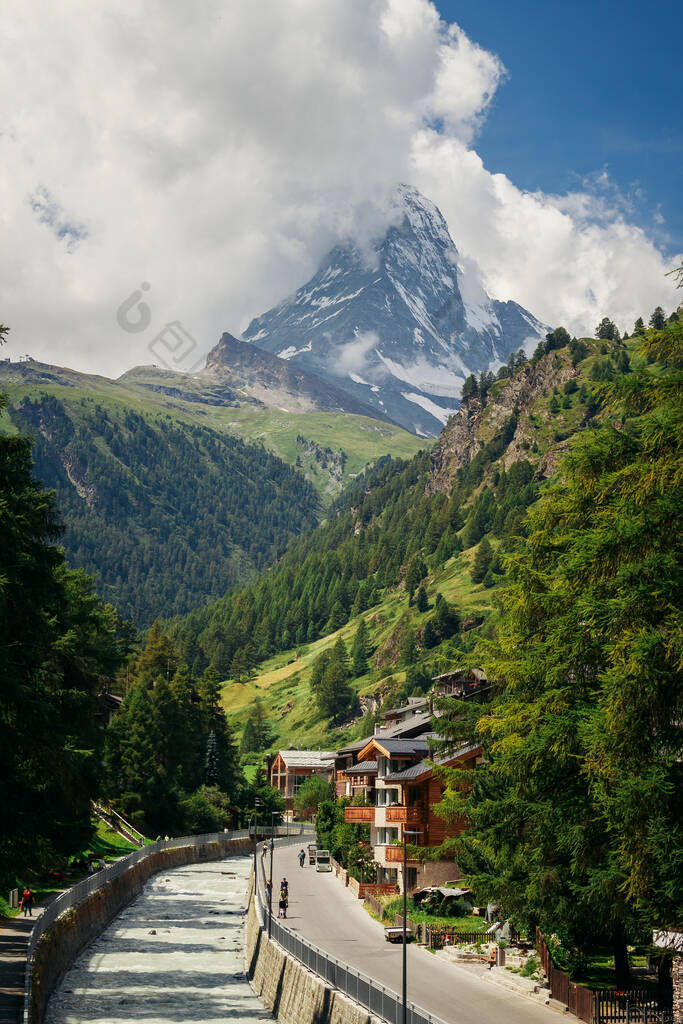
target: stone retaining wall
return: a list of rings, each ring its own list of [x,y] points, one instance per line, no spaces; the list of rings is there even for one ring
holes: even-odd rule
[[[242,838],[215,842],[203,845],[178,847],[153,853],[61,915],[41,937],[36,947],[32,970],[32,995],[29,1017],[31,1024],[42,1024],[48,1000],[65,972],[69,969],[78,955],[112,920],[120,911],[139,895],[148,879],[156,873],[187,864],[221,859],[227,856],[251,854],[253,847],[251,840]]]
[[[323,979],[312,973],[274,941],[268,939],[267,933],[260,930],[252,897],[249,905],[246,936],[247,970],[254,991],[282,1024],[382,1024],[377,1018],[325,983]]]

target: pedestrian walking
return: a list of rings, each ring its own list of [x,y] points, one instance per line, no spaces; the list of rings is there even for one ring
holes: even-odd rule
[[[305,863],[305,857],[306,857],[304,849],[302,848],[299,853],[298,857],[300,866],[300,868],[303,868]]]
[[[286,919],[287,915],[288,897],[288,892],[287,888],[281,887],[279,901],[279,908],[278,917]]]
[[[27,886],[22,895],[22,899],[21,903],[24,917],[28,915],[32,917],[32,909],[34,896],[30,886]]]

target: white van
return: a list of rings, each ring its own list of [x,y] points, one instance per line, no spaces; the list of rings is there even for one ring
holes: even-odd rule
[[[316,859],[316,871],[330,871],[332,870],[329,850],[319,849],[315,853]]]

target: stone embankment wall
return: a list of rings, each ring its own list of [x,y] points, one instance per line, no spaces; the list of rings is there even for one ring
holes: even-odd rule
[[[247,970],[254,991],[282,1024],[382,1024],[377,1018],[325,983],[323,979],[312,973],[274,941],[268,939],[267,932],[260,930],[252,897],[249,905],[246,942]]]
[[[248,855],[254,850],[250,839],[243,838],[159,851],[140,861],[123,874],[94,892],[83,901],[61,915],[40,939],[35,951],[32,972],[32,1003],[29,1016],[30,1024],[42,1024],[48,1000],[63,975],[71,966],[78,955],[111,921],[120,911],[139,895],[148,879],[156,873],[187,864],[221,859],[227,856]]]

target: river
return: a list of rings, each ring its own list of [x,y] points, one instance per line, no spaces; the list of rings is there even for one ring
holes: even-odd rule
[[[251,1024],[273,1019],[250,989],[244,970],[244,926],[250,858],[242,857],[175,868],[150,878],[141,895],[117,916],[107,929],[80,955],[50,1000],[44,1024],[172,1024],[201,1021],[207,1024]]]

